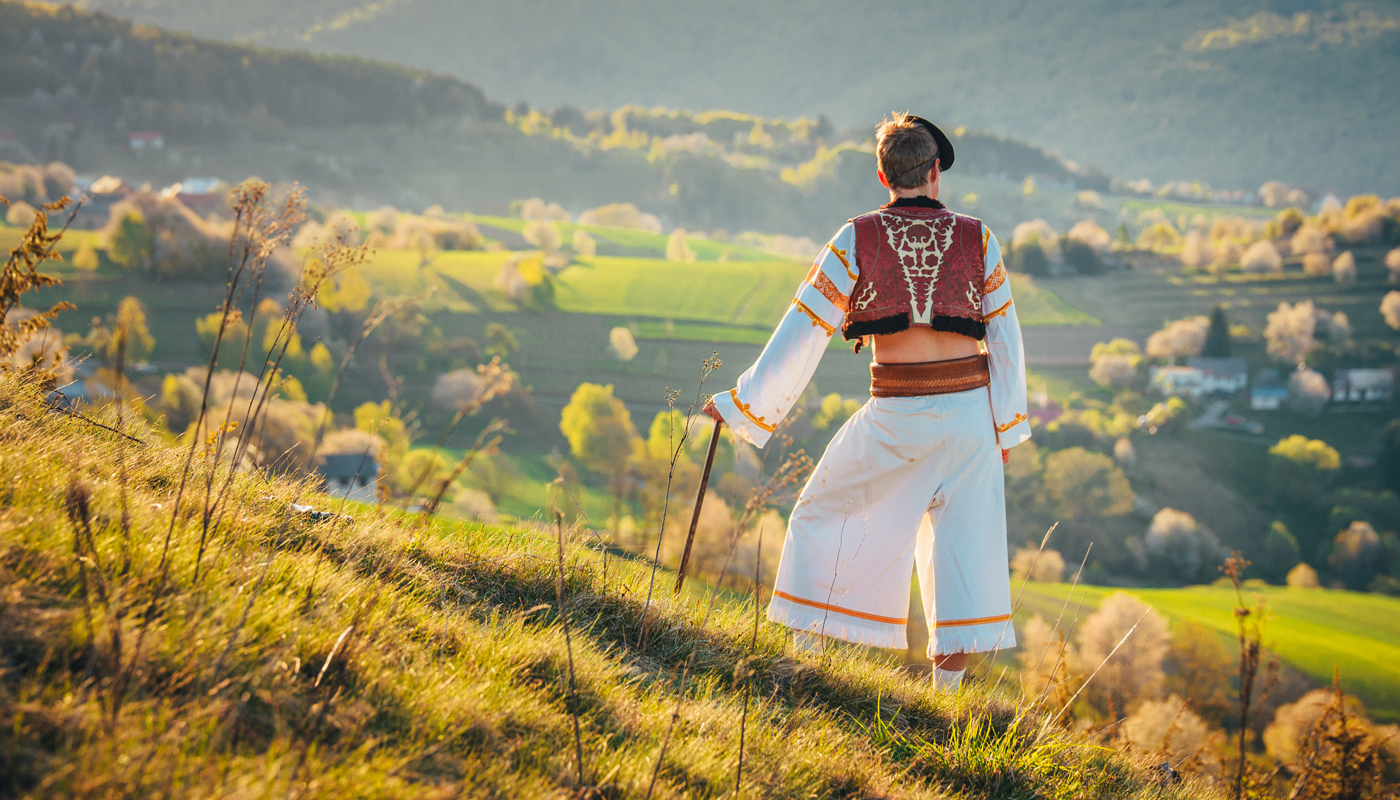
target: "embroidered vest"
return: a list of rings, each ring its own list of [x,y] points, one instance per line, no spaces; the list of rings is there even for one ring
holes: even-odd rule
[[[943,209],[920,206],[887,207],[854,219],[854,255],[859,271],[842,328],[843,337],[849,341],[866,335],[896,333],[915,325],[957,333],[984,340],[986,328],[982,318],[983,272],[981,221]]]

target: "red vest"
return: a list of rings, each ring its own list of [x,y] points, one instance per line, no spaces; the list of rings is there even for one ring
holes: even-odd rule
[[[955,332],[978,339],[986,338],[982,307],[984,272],[981,221],[940,208],[904,206],[883,208],[854,219],[854,257],[859,271],[842,328],[844,339],[851,340],[867,335],[894,333],[916,326]]]

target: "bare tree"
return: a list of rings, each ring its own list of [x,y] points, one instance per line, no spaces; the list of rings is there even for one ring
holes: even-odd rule
[[[1165,620],[1138,599],[1124,592],[1115,592],[1104,599],[1097,610],[1087,618],[1076,636],[1077,648],[1071,663],[1075,671],[1085,675],[1098,669],[1097,678],[1086,687],[1086,696],[1115,720],[1121,718],[1128,708],[1142,701],[1157,698],[1161,693],[1165,678],[1161,663],[1168,649],[1169,637]],[[1137,628],[1125,641],[1124,636],[1137,624]]]

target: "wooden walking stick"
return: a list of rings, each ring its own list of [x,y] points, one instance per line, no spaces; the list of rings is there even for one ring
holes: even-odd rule
[[[684,583],[687,567],[696,533],[702,506],[719,438],[722,421],[716,420],[702,473],[692,518],[685,546],[674,589],[674,593],[679,593]]]

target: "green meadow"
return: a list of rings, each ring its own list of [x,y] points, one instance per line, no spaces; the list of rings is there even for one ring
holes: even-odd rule
[[[1246,586],[1245,599],[1252,608],[1259,597],[1266,601],[1270,612],[1264,639],[1267,649],[1320,684],[1331,683],[1334,666],[1340,669],[1344,690],[1362,699],[1373,719],[1384,722],[1400,721],[1400,598],[1343,591]],[[1166,615],[1173,624],[1188,620],[1234,638],[1237,630],[1233,609],[1238,602],[1233,588],[1202,585],[1177,589],[1149,589],[1082,586],[1074,590],[1065,618],[1072,618],[1082,595],[1086,613],[1115,591],[1126,591]],[[1030,583],[1024,591],[1020,615],[1025,618],[1038,613],[1051,622],[1060,614],[1071,585]]]

